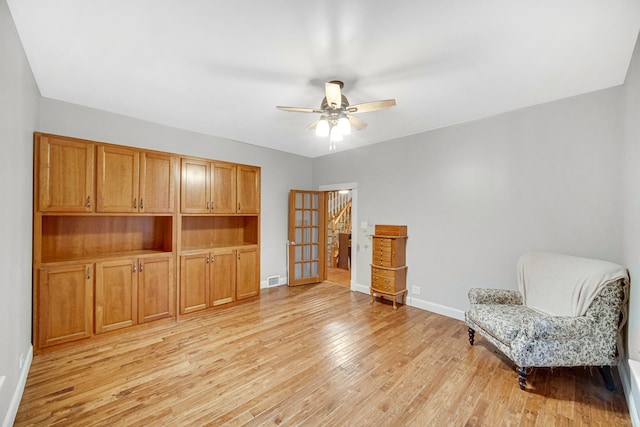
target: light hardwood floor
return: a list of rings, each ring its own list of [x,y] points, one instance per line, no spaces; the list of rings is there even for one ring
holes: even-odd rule
[[[528,391],[519,390],[513,366],[479,335],[474,346],[469,345],[463,322],[404,305],[394,312],[390,303],[378,301],[371,305],[369,296],[351,292],[344,287],[326,282],[315,285],[263,289],[261,300],[177,323],[169,323],[77,347],[34,357],[15,426],[33,425],[176,426],[227,425],[383,426],[516,425],[585,425],[630,426],[630,419],[619,378],[614,370],[617,392],[607,392],[597,369],[535,369],[528,379]]]
[[[333,283],[348,287],[350,287],[351,272],[348,270],[338,268],[334,268],[328,267],[327,280]]]

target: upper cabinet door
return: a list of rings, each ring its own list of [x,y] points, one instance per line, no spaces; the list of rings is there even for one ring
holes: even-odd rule
[[[212,198],[211,213],[236,213],[236,165],[219,162],[213,162],[211,168],[212,172]]]
[[[237,213],[260,213],[260,168],[251,166],[241,165],[237,165]]]
[[[176,167],[176,157],[160,153],[144,152],[141,155],[140,188],[140,199],[138,205],[140,212],[153,213],[173,213],[175,210],[174,195],[175,191]]]
[[[98,145],[97,186],[98,198],[96,212],[110,212],[133,213],[137,212],[140,201],[139,196],[139,151],[120,147],[106,146]]]
[[[181,213],[209,213],[211,201],[210,192],[211,185],[210,180],[210,163],[206,161],[191,159],[182,159],[181,168],[181,173],[182,177],[181,184]]]
[[[81,141],[45,135],[36,134],[36,145],[38,164],[38,207],[41,212],[92,212],[95,206],[94,189],[94,144]]]

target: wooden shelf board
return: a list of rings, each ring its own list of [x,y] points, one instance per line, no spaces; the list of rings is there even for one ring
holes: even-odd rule
[[[50,257],[43,259],[40,267],[46,267],[58,265],[83,263],[84,262],[98,262],[115,259],[124,258],[137,258],[161,255],[171,255],[174,253],[158,250],[137,250],[133,251],[110,252],[107,254],[89,254],[79,257],[68,258],[62,257],[58,258]]]

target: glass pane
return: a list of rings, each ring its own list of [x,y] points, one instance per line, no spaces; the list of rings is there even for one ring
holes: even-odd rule
[[[295,263],[294,270],[294,279],[299,279],[303,277],[302,274],[302,267],[301,263]]]
[[[310,212],[312,212],[312,221],[311,225],[318,226],[319,224],[319,219],[318,214],[320,213],[316,210]]]
[[[296,210],[295,213],[295,226],[301,226],[302,224],[302,211]]]
[[[309,243],[311,242],[310,237],[310,228],[304,228],[304,234],[303,243]]]
[[[314,227],[310,230],[312,230],[312,242],[318,242],[319,240],[319,229],[318,227]]]
[[[302,241],[302,228],[296,228],[295,231],[295,242],[297,243],[301,243]]]
[[[305,209],[309,209],[311,206],[311,194],[307,193],[305,193],[304,196],[304,207]]]
[[[302,204],[302,193],[296,193],[295,196],[295,207],[296,209],[300,209],[303,207]]]
[[[304,248],[304,260],[310,260],[310,245],[305,245]]]
[[[312,247],[311,259],[316,260],[319,258],[319,254],[318,249],[319,251],[319,245],[311,245]]]
[[[318,263],[319,262],[315,261],[311,263],[312,268],[310,269],[312,270],[311,273],[312,276],[317,276],[318,274]]]
[[[310,221],[311,219],[311,211],[305,210],[304,213],[304,225],[307,226],[311,225]]]
[[[317,194],[313,194],[312,197],[312,208],[314,209],[318,209],[318,203],[319,195]]]
[[[301,261],[302,259],[302,246],[295,246],[294,259],[294,261]]]
[[[310,277],[310,263],[306,262],[304,264],[303,270],[304,269],[303,273],[303,277]]]

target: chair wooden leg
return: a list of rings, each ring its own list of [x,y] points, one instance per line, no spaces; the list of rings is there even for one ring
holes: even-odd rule
[[[598,369],[604,380],[606,389],[610,391],[615,391],[615,386],[610,366],[599,366]]]
[[[526,379],[527,375],[525,367],[521,367],[517,366],[516,370],[518,374],[518,383],[522,391],[526,389]]]
[[[471,328],[469,326],[468,331],[470,345],[473,345],[474,343],[474,337],[475,331]]]

